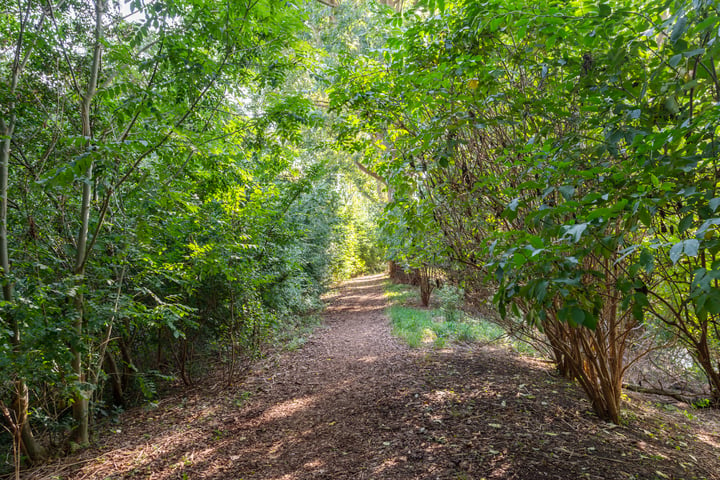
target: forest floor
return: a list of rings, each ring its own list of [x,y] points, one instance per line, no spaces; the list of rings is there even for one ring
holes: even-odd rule
[[[232,388],[210,375],[193,389],[180,389],[153,408],[136,408],[123,413],[120,423],[103,435],[98,447],[81,451],[59,462],[24,472],[27,479],[231,479],[235,480],[356,479],[690,479],[697,478],[720,479],[720,416],[717,411],[667,408],[654,397],[629,393],[620,427],[595,418],[580,389],[555,375],[549,364],[519,356],[505,347],[463,345],[448,348],[411,350],[392,337],[386,315],[382,275],[355,279],[337,288],[329,298],[324,323],[301,349],[269,355]]]

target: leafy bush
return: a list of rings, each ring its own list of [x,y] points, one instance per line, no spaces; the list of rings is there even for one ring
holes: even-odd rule
[[[438,290],[436,290],[435,294],[440,303],[440,308],[446,321],[449,322],[454,322],[462,318],[462,309],[464,301],[464,289],[448,284],[446,284]]]

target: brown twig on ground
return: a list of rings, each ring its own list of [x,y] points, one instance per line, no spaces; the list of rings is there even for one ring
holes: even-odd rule
[[[629,384],[623,384],[623,388],[634,392],[658,395],[670,397],[683,403],[692,404],[702,395],[695,393],[693,397],[683,395],[684,392],[653,388],[648,388],[637,385]]]

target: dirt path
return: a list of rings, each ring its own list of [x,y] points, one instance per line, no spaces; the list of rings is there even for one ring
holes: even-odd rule
[[[410,351],[390,335],[380,275],[353,280],[335,292],[326,314],[326,327],[319,330],[304,347],[258,366],[247,380],[233,389],[199,388],[165,400],[156,409],[131,411],[101,449],[85,452],[62,465],[35,470],[28,478],[93,479],[118,479],[122,478],[271,480],[328,479],[465,479],[498,478],[529,479],[622,478],[720,478],[719,436],[700,421],[688,421],[679,427],[668,427],[678,416],[658,421],[657,413],[634,408],[626,426],[616,427],[596,420],[576,386],[554,376],[548,365],[517,357],[502,348],[461,348],[436,351]]]

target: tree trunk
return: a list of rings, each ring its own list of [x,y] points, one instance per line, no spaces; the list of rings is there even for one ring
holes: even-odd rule
[[[420,291],[421,302],[423,306],[428,307],[430,302],[430,298],[433,287],[431,280],[431,272],[428,266],[423,266],[417,269],[418,275],[418,280]]]
[[[118,406],[124,405],[124,392],[122,382],[122,376],[118,368],[117,364],[111,351],[107,349],[104,356],[103,368],[107,375],[110,381],[113,397],[113,403]]]
[[[103,25],[102,21],[105,9],[104,0],[95,0],[95,44],[93,50],[93,57],[88,79],[87,91],[82,95],[80,109],[82,125],[82,135],[88,141],[87,147],[91,147],[90,140],[93,135],[90,116],[91,105],[96,94],[102,53]],[[82,191],[80,218],[81,222],[76,241],[76,253],[74,273],[78,279],[78,283],[82,283],[84,279],[87,259],[89,254],[88,247],[88,238],[93,179],[93,167],[92,162],[88,167]],[[78,386],[73,394],[73,416],[76,422],[76,426],[72,436],[74,441],[82,445],[89,443],[89,400],[90,392]],[[84,331],[84,297],[82,293],[76,297],[77,319],[74,326],[78,339],[82,338]],[[72,366],[78,382],[83,383],[87,381],[82,359],[82,352],[74,347]]]
[[[134,365],[134,363],[130,354],[129,348],[123,336],[121,336],[119,340],[118,344],[120,351],[122,361],[124,365],[122,376],[121,386],[123,391],[127,391],[128,387],[130,386],[132,377],[132,373],[137,372],[137,369]]]
[[[695,354],[697,360],[707,377],[711,393],[712,403],[716,406],[720,406],[720,374],[717,372],[720,371],[720,364],[717,371],[712,364],[712,356],[707,341],[707,336],[703,336],[696,344]]]
[[[18,410],[23,409],[23,421],[20,427],[21,431],[22,446],[23,450],[32,463],[38,463],[44,461],[47,457],[47,450],[35,439],[29,422],[27,419],[27,414],[29,407],[29,395],[27,387],[23,380],[18,380],[18,389],[17,406]]]

